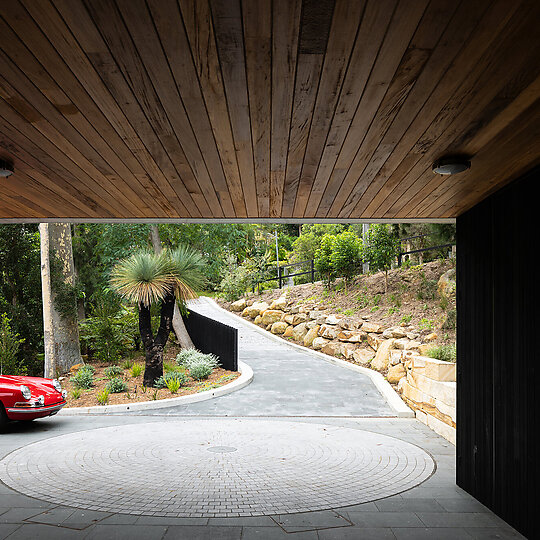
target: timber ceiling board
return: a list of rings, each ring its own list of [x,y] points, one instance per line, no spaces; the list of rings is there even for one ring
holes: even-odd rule
[[[509,181],[540,163],[540,2],[532,0],[188,0],[2,0],[0,10],[0,158],[14,163],[15,175],[0,181],[0,219],[78,218],[84,219],[237,219],[248,218],[401,220],[454,218]],[[473,168],[459,176],[444,177],[432,174],[431,162],[445,154],[470,155]]]

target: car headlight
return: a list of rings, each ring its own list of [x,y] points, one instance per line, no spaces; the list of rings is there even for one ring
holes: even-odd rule
[[[57,391],[61,393],[62,391],[62,387],[60,383],[57,379],[54,379],[52,382],[53,386]]]
[[[21,384],[20,389],[23,399],[29,400],[31,397],[31,393],[30,389],[26,386]]]

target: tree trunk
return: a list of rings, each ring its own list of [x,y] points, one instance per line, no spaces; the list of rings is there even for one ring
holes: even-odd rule
[[[188,333],[176,302],[175,300],[172,323],[172,327],[179,343],[182,348],[195,348],[195,347]],[[154,224],[150,224],[150,239],[155,253],[158,254],[162,252],[162,246],[159,233],[158,225]]]
[[[174,295],[170,294],[162,301],[160,326],[155,338],[152,333],[150,308],[142,304],[139,304],[139,328],[145,351],[145,370],[143,378],[144,385],[150,387],[154,386],[156,381],[163,375],[163,354],[171,329],[175,299]]]
[[[45,377],[53,378],[68,371],[74,365],[81,362],[76,299],[74,292],[75,280],[71,236],[71,229],[69,224],[50,224],[44,223],[39,225],[41,248],[41,262],[45,360]],[[59,309],[60,295],[62,299],[62,305],[61,312]]]

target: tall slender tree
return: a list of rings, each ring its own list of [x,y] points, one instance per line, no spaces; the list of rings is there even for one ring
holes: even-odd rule
[[[71,225],[63,223],[43,223],[39,225],[41,250],[41,265],[43,312],[45,363],[44,371],[46,377],[55,377],[59,374],[67,372],[74,365],[81,362],[77,312],[77,297],[72,248]]]

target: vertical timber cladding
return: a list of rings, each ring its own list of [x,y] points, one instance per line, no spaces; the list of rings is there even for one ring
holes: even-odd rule
[[[482,202],[457,219],[458,247],[457,274],[458,314],[457,340],[458,352],[457,398],[457,484],[475,497],[526,536],[532,538],[538,530],[536,495],[540,479],[538,460],[540,454],[539,415],[540,387],[538,383],[540,346],[538,340],[539,283],[536,256],[539,245],[537,229],[533,227],[538,206],[534,195],[540,179],[540,169],[535,169]]]
[[[221,367],[227,370],[234,371],[238,371],[238,333],[237,329],[229,326],[217,321],[204,316],[190,309],[188,315],[184,315],[183,317],[186,328],[196,348],[204,353],[211,353],[219,357]]]

